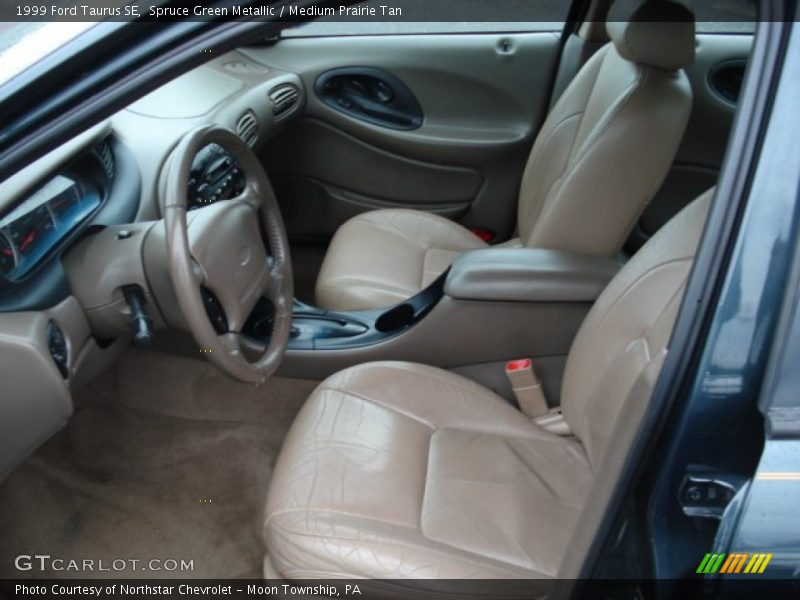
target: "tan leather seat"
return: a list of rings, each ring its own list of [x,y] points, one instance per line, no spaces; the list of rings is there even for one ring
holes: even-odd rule
[[[487,245],[468,230],[454,222],[434,214],[405,209],[370,211],[346,222],[337,232],[327,254],[317,282],[316,296],[319,306],[341,310],[348,310],[386,306],[403,301],[426,287],[448,268],[456,257],[469,250],[481,248]]]
[[[632,391],[652,390],[658,375],[711,199],[710,191],[691,204],[662,229],[621,270],[598,299],[581,328],[569,353],[561,396],[563,412],[575,438],[560,437],[543,430],[494,393],[460,376],[432,367],[398,362],[367,363],[333,375],[318,387],[301,410],[284,443],[271,484],[264,531],[268,552],[265,573],[290,578],[322,577],[411,578],[554,578],[592,484],[592,479],[613,440],[610,435]]]
[[[613,10],[606,28],[612,41],[597,52],[579,72],[553,108],[536,139],[523,175],[518,201],[518,237],[507,245],[523,245],[608,256],[618,252],[639,216],[659,188],[671,164],[687,123],[692,101],[691,87],[682,68],[694,62],[694,24],[686,7],[671,1],[622,1]],[[337,311],[384,307],[413,296],[444,271],[460,253],[487,245],[464,227],[421,211],[388,209],[358,215],[343,225],[334,235],[316,282],[317,305]]]

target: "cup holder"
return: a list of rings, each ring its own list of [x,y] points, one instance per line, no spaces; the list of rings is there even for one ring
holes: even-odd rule
[[[404,303],[394,307],[380,316],[375,323],[375,328],[381,332],[391,332],[399,330],[412,325],[414,322],[415,312],[413,307],[409,303]]]
[[[293,310],[292,329],[287,347],[291,350],[341,350],[351,348],[360,348],[381,343],[392,337],[405,334],[429,313],[444,295],[443,288],[447,274],[443,273],[440,277],[419,293],[397,305],[380,309],[367,309],[337,312],[314,307],[295,300]],[[261,324],[262,331],[266,323]],[[259,317],[266,316],[260,313]]]

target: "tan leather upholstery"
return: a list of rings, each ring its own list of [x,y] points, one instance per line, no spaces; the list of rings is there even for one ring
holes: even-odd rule
[[[432,367],[398,362],[372,363],[344,370],[322,383],[305,404],[292,427],[280,455],[270,489],[264,530],[271,568],[284,577],[453,578],[551,578],[555,575],[580,512],[591,492],[592,475],[610,443],[609,435],[634,385],[652,388],[666,353],[666,347],[711,198],[708,192],[666,225],[613,279],[589,314],[570,352],[562,393],[564,415],[577,438],[558,437],[545,431],[490,391],[459,376]]]
[[[528,246],[565,250],[610,257],[620,249],[643,209],[658,190],[672,162],[689,116],[692,96],[688,79],[683,71],[670,71],[629,62],[621,57],[613,44],[608,44],[596,53],[580,71],[553,108],[536,139],[521,184],[518,217],[520,236]]]
[[[335,234],[321,269],[316,286],[316,299],[319,306],[341,310],[351,310],[387,306],[400,302],[416,294],[443,273],[456,257],[468,250],[486,247],[485,243],[465,228],[445,218],[425,212],[403,209],[388,209],[365,213],[346,222]]]
[[[531,248],[502,249],[498,248],[485,248],[464,253],[454,261],[444,283],[444,292],[450,298],[461,300],[474,300],[492,302],[594,302],[622,265],[617,260],[554,250]]]
[[[606,29],[618,52],[623,58],[632,62],[672,70],[688,67],[693,63],[695,47],[694,40],[694,16],[686,6],[678,2],[668,1],[643,2],[639,0],[615,0],[607,18]]]
[[[537,136],[523,175],[518,202],[518,227],[521,239],[508,243],[609,257],[618,252],[645,206],[657,192],[673,160],[690,114],[692,96],[688,78],[679,68],[691,64],[694,56],[694,23],[688,10],[671,0],[626,2],[619,12],[629,15],[631,22],[608,22],[611,40],[586,63],[553,108]],[[356,216],[339,229],[328,251],[317,281],[317,303],[322,307],[340,310],[385,307],[419,292],[465,250],[483,247],[484,243],[458,224],[443,225],[440,219],[419,211],[380,210]],[[677,22],[650,22],[657,19],[673,18]]]
[[[299,578],[329,574],[359,577],[392,578],[540,577],[556,573],[559,549],[564,549],[590,480],[589,464],[579,443],[536,429],[524,415],[487,390],[463,378],[435,368],[407,363],[371,363],[343,371],[322,383],[303,408],[286,441],[273,478],[267,511],[266,538],[271,560],[284,577]],[[571,473],[563,481],[556,473]]]
[[[632,388],[646,380],[652,388],[666,354],[666,350],[713,192],[709,190],[677,215],[654,236],[625,266],[614,278],[597,300],[578,333],[569,353],[563,381],[561,398],[564,415],[572,430],[580,438],[593,464],[599,462],[609,442],[608,436]]]

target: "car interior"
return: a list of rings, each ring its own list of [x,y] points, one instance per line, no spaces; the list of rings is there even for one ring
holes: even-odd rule
[[[486,31],[328,33],[315,22],[221,55],[163,85],[0,183],[0,538],[9,557],[39,549],[60,557],[157,557],[194,560],[192,573],[115,571],[116,577],[456,579],[555,579],[588,511],[600,466],[623,455],[658,379],[721,168],[752,43],[752,30],[705,22],[693,3],[670,0],[594,0],[579,27],[565,35],[562,22],[514,23]],[[0,577],[34,577],[1,562]]]

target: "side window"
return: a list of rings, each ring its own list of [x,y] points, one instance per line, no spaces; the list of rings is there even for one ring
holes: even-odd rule
[[[706,0],[684,0],[685,4],[693,10],[696,18],[696,28],[698,33],[754,33],[757,19],[757,0],[727,0],[723,2],[710,2]]]
[[[286,37],[411,34],[472,33],[476,32],[495,33],[546,31],[562,31],[570,5],[569,0],[460,0],[456,2],[449,0],[366,0],[350,7],[350,13],[342,13],[338,7],[332,9],[334,14],[321,15],[314,21],[283,31]]]

